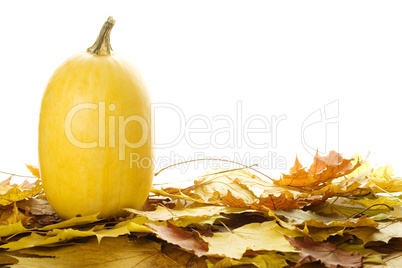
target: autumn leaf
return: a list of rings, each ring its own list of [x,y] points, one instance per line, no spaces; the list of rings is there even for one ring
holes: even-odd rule
[[[232,195],[230,190],[228,194],[222,198],[222,204],[231,207],[237,207],[263,211],[282,209],[284,210],[297,208],[299,207],[298,203],[298,199],[289,198],[284,194],[279,195],[281,196],[270,195],[266,197],[261,197],[256,200],[251,204],[246,204],[243,199],[237,198]]]
[[[138,215],[144,216],[153,221],[164,221],[186,217],[191,217],[212,216],[218,215],[227,210],[224,206],[202,206],[193,208],[179,209],[181,210],[171,209],[162,206],[158,206],[155,211],[141,211],[133,209],[127,208],[126,211],[132,212]]]
[[[372,241],[381,241],[387,243],[393,238],[402,238],[402,222],[395,222],[393,223],[380,223],[379,228],[371,228],[365,227],[357,228],[346,231],[346,233],[352,234],[362,240],[365,244]]]
[[[25,228],[20,220],[18,222],[6,225],[0,226],[0,238],[9,236],[25,232],[30,230],[26,228]]]
[[[33,175],[37,178],[39,179],[40,178],[40,174],[39,170],[36,166],[30,165],[25,164],[26,166],[32,174]]]
[[[358,218],[353,218],[349,219],[342,217],[323,216],[310,211],[294,210],[285,211],[281,210],[277,210],[274,212],[269,210],[269,215],[277,217],[277,216],[281,216],[286,217],[289,223],[293,225],[305,225],[319,228],[340,227],[353,227],[351,228],[360,227],[377,227],[378,223],[371,219],[365,216]]]
[[[272,210],[282,209],[283,210],[294,209],[299,208],[298,201],[298,199],[287,197],[283,192],[280,196],[270,195],[266,197],[260,197],[257,201],[250,205],[250,209],[268,208]]]
[[[211,202],[213,203],[220,202],[222,197],[228,194],[228,191],[231,191],[233,195],[237,198],[241,198],[248,203],[252,203],[256,198],[255,194],[244,184],[242,184],[238,177],[244,176],[244,173],[238,171],[234,172],[225,172],[212,175],[206,174],[203,178],[194,181],[194,186],[190,187],[196,195],[206,202]],[[221,170],[213,170],[209,173],[215,173]]]
[[[1,210],[0,211],[0,225],[5,225],[12,224],[20,222],[23,224],[21,225],[27,225],[27,224],[30,219],[30,217],[25,215],[19,211],[15,203],[14,203],[13,207],[6,207],[5,209]]]
[[[288,264],[284,255],[279,254],[275,252],[266,252],[268,253],[263,253],[256,256],[248,257],[243,257],[239,260],[232,259],[227,257],[214,263],[208,260],[208,263],[211,263],[210,267],[217,268],[222,268],[238,266],[250,264],[256,267],[273,268],[281,268],[289,265]]]
[[[226,257],[237,259],[241,259],[244,253],[249,249],[255,251],[259,251],[270,250],[286,252],[295,252],[295,250],[286,240],[280,232],[283,228],[277,225],[275,221],[268,221],[261,223],[251,223],[227,232],[217,232],[211,237],[202,237],[209,245],[209,250],[207,255]]]
[[[167,226],[159,226],[151,223],[147,225],[154,230],[158,237],[170,243],[178,245],[182,248],[189,251],[194,252],[196,256],[201,256],[208,252],[208,244],[201,238],[197,232],[193,231],[191,232],[175,226],[169,223]]]
[[[82,267],[86,266],[97,267],[130,267],[147,268],[151,267],[160,268],[172,268],[185,267],[185,263],[189,259],[172,259],[162,252],[161,244],[155,242],[147,239],[141,239],[133,240],[127,237],[124,236],[115,238],[104,238],[100,244],[94,237],[85,243],[72,244],[68,247],[46,248],[35,248],[22,250],[14,257],[18,259],[18,265],[25,267]]]
[[[327,267],[336,268],[339,266],[346,268],[358,268],[362,267],[362,258],[363,256],[358,253],[351,253],[338,249],[336,245],[328,242],[325,243],[321,242],[316,242],[308,237],[304,237],[304,240],[297,239],[286,236],[284,237],[295,247],[300,250],[300,259],[297,265],[299,266],[303,264],[317,261],[321,261]]]
[[[376,193],[377,192],[401,192],[402,190],[402,178],[400,177],[394,177],[393,174],[393,170],[391,166],[382,166],[377,169],[369,175],[370,179],[370,183],[368,185],[373,187]]]
[[[174,200],[187,200],[193,202],[194,202],[203,204],[208,203],[203,200],[197,197],[192,197],[185,194],[179,189],[178,188],[175,192],[177,193],[170,193],[164,190],[165,189],[160,189],[152,188],[150,192],[156,195],[168,197],[173,199]]]
[[[356,252],[363,256],[362,260],[363,264],[376,264],[378,265],[385,264],[382,259],[387,254],[383,254],[369,248],[365,248],[361,241],[350,241],[352,242],[347,242],[342,244],[338,246],[338,249],[349,252]]]
[[[334,151],[330,151],[329,155],[323,157],[318,155],[318,150],[313,163],[307,171],[303,166],[302,166],[296,156],[295,165],[290,169],[291,174],[287,175],[283,174],[281,180],[274,180],[274,183],[278,185],[298,187],[317,187],[318,185],[339,177],[347,175],[360,166],[361,162],[357,162],[354,166],[352,163],[353,159],[344,159],[341,155]]]
[[[30,199],[25,199],[17,202],[17,207],[26,211],[31,215],[56,215],[56,213],[45,198],[28,198]]]
[[[48,230],[66,228],[76,226],[84,225],[90,223],[96,222],[102,220],[98,218],[98,213],[90,215],[79,217],[75,217],[68,220],[66,220],[62,222],[50,225],[45,226],[41,229],[44,230]]]
[[[399,205],[402,205],[402,201],[395,197],[388,197],[382,196],[384,197],[370,199],[366,198],[360,199],[348,199],[343,202],[353,205],[355,205],[359,204],[367,208],[369,207],[376,206],[386,205],[387,207],[391,207]],[[381,206],[384,207],[386,206]]]
[[[29,183],[28,180],[25,181],[21,184],[11,184],[11,177],[5,180],[0,183],[0,205],[5,206],[10,204],[36,195],[42,192],[43,190],[39,180],[33,183]]]
[[[303,232],[317,242],[321,242],[327,240],[330,236],[334,236],[338,235],[343,236],[343,234],[345,229],[346,228],[341,226],[337,227],[324,228],[312,227],[308,227],[307,224],[304,227]],[[286,233],[285,233],[285,234],[289,235]]]

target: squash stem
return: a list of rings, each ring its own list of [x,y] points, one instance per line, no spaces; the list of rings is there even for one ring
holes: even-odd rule
[[[113,55],[113,51],[111,47],[110,40],[110,34],[113,27],[115,23],[115,20],[110,15],[107,20],[104,24],[101,30],[97,39],[93,45],[87,49],[87,52],[93,54],[101,56]]]

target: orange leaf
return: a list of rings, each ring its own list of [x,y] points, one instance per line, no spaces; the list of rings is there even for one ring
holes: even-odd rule
[[[283,210],[291,209],[295,209],[299,208],[298,201],[298,199],[288,198],[286,196],[283,192],[280,196],[270,195],[267,197],[259,198],[259,200],[250,205],[250,208],[253,209],[264,210],[268,210],[265,208],[268,208],[272,210],[282,209]]]
[[[230,207],[247,208],[249,208],[250,207],[246,204],[245,203],[243,199],[234,197],[231,193],[232,192],[228,190],[228,191],[227,195],[222,197],[222,204]]]
[[[26,166],[35,177],[40,178],[40,173],[38,168],[32,165],[29,165],[25,164]]]
[[[291,209],[299,208],[298,199],[288,198],[283,192],[280,196],[270,195],[266,197],[261,197],[250,205],[246,204],[243,199],[234,197],[229,190],[228,194],[222,198],[222,204],[231,207],[235,207],[265,211],[280,209],[284,210]]]
[[[274,180],[275,184],[283,186],[304,187],[313,187],[317,188],[318,185],[325,183],[339,177],[344,176],[350,173],[361,165],[360,161],[353,165],[352,162],[355,159],[344,159],[338,152],[332,151],[326,156],[319,156],[317,152],[313,162],[308,171],[304,168],[302,166],[296,157],[295,165],[290,169],[290,175],[283,174],[281,180]]]

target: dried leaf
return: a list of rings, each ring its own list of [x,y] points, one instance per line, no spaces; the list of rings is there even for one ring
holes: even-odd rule
[[[231,207],[236,207],[264,211],[280,209],[284,210],[297,208],[299,207],[298,203],[298,199],[288,198],[283,192],[280,196],[270,195],[266,197],[261,197],[257,199],[251,204],[246,204],[243,199],[234,197],[230,191],[228,191],[227,195],[222,198],[222,204]]]
[[[361,239],[365,244],[371,241],[381,241],[387,243],[393,238],[402,238],[402,222],[395,222],[393,223],[381,223],[378,228],[371,228],[365,227],[357,228],[350,230],[346,231],[346,233],[350,233]]]
[[[344,176],[352,172],[361,165],[360,161],[353,165],[352,163],[353,159],[344,159],[341,155],[334,151],[330,151],[329,155],[323,157],[318,155],[318,150],[314,160],[314,161],[308,171],[304,169],[296,157],[295,165],[291,169],[291,174],[287,175],[283,174],[282,178],[279,180],[274,180],[274,184],[280,185],[298,187],[315,187],[321,184],[331,180],[339,177]]]
[[[246,175],[240,171],[232,171],[228,172],[219,173],[214,175],[206,175],[202,178],[198,180],[194,181],[194,186],[191,187],[196,195],[206,202],[210,202],[215,203],[221,201],[221,196],[227,196],[229,189],[235,197],[243,199],[247,203],[252,203],[256,198],[255,194],[245,185],[240,182],[239,177],[243,177]],[[214,173],[219,172],[219,170],[213,170],[209,173]],[[246,176],[251,177],[248,173]]]
[[[226,257],[237,259],[241,259],[246,250],[250,249],[255,251],[266,250],[271,250],[287,252],[295,252],[295,250],[286,240],[280,232],[285,229],[277,225],[275,221],[267,221],[269,222],[257,223],[251,223],[235,229],[231,231],[214,233],[213,237],[202,237],[209,245],[209,250],[207,255]]]
[[[31,215],[56,215],[56,213],[45,198],[30,198],[28,199],[22,200],[18,202],[17,203],[18,208],[22,209],[26,211]]]
[[[369,264],[367,263],[374,264],[385,264],[382,259],[384,258],[382,257],[387,255],[386,254],[382,254],[374,250],[369,248],[365,248],[363,244],[354,242],[352,243],[348,242],[350,243],[344,243],[338,246],[338,249],[343,250],[349,252],[356,252],[363,256],[363,261],[362,259],[363,264]]]
[[[48,230],[66,228],[76,226],[84,225],[90,223],[96,222],[102,220],[98,218],[98,215],[100,213],[96,213],[98,214],[89,215],[88,216],[76,217],[66,220],[62,222],[50,225],[48,225],[42,228],[42,230]]]
[[[239,260],[232,259],[227,257],[215,263],[208,262],[211,264],[209,267],[218,268],[224,268],[242,265],[252,264],[256,267],[265,268],[281,268],[289,265],[288,264],[284,255],[279,254],[275,252],[269,252],[265,253],[262,253],[256,256],[250,257],[243,257]]]
[[[339,266],[346,268],[358,268],[362,267],[362,258],[363,256],[358,253],[351,253],[338,249],[335,244],[318,242],[313,241],[310,237],[305,237],[304,240],[300,240],[286,236],[284,237],[294,246],[302,252],[299,253],[301,258],[297,264],[299,266],[305,263],[320,261],[325,264],[326,267],[336,268]]]
[[[281,210],[277,210],[274,212],[270,211],[269,214],[271,216],[282,216],[286,217],[289,223],[293,225],[304,225],[321,228],[338,227],[371,227],[375,227],[379,224],[371,219],[365,216],[358,218],[349,219],[336,217],[326,216],[322,216],[310,211],[295,210],[285,211]]]
[[[6,225],[13,224],[19,222],[23,223],[21,224],[26,226],[31,217],[29,217],[20,212],[17,207],[15,203],[14,203],[13,207],[6,207],[5,209],[1,210],[0,211],[0,225]]]
[[[0,238],[3,237],[11,236],[12,235],[29,231],[29,230],[24,227],[21,221],[19,221],[15,223],[2,226],[0,226]]]
[[[0,205],[5,206],[18,201],[37,195],[43,191],[41,184],[39,180],[33,183],[29,183],[27,180],[20,184],[10,184],[11,180],[11,177],[6,180],[0,183]]]
[[[150,223],[149,226],[154,230],[158,237],[168,242],[179,246],[184,249],[195,253],[195,255],[200,256],[204,255],[208,250],[208,244],[201,238],[197,232],[193,231],[191,232],[175,226],[169,223],[167,226],[160,226]]]
[[[94,267],[126,267],[147,268],[151,267],[160,268],[174,268],[183,267],[185,266],[175,260],[170,258],[161,252],[161,245],[155,242],[145,239],[131,240],[126,236],[114,238],[104,238],[100,244],[94,237],[85,243],[72,244],[68,247],[46,248],[37,248],[22,250],[15,256],[19,261],[18,265],[25,267],[83,267],[87,266]]]
[[[383,196],[383,197],[372,199],[366,199],[368,198],[360,199],[353,199],[345,200],[346,203],[353,205],[359,204],[367,208],[368,207],[375,205],[379,205],[383,204],[388,206],[391,207],[399,205],[402,205],[402,202],[398,198],[388,197]],[[384,206],[380,206],[378,207],[385,208],[385,206]]]
[[[39,170],[36,166],[30,165],[25,164],[27,168],[28,168],[32,175],[33,175],[37,178],[39,179],[40,178],[40,174]]]

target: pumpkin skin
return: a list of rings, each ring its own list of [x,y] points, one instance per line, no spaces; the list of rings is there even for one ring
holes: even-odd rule
[[[102,55],[86,52],[75,55],[62,64],[51,77],[44,94],[41,107],[39,125],[39,162],[43,187],[49,203],[60,216],[67,219],[80,215],[88,215],[98,213],[100,217],[106,218],[120,215],[123,208],[140,208],[148,197],[152,184],[152,166],[153,151],[151,145],[151,124],[150,99],[146,88],[140,76],[130,63],[120,57],[110,54]]]

